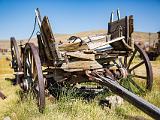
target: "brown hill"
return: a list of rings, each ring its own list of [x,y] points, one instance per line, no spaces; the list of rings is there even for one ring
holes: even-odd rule
[[[143,32],[134,32],[133,35],[134,40],[136,41],[149,42],[149,40],[152,44],[156,39],[157,41],[158,37],[157,33],[150,33],[150,36],[149,33]]]
[[[73,34],[55,34],[55,38],[57,42],[61,41],[65,42],[66,40],[67,39],[71,36],[73,35],[81,37],[96,35],[102,34],[106,34],[108,32],[105,30],[96,30],[94,31],[89,31],[81,32]],[[149,40],[150,38],[150,42],[153,43],[155,39],[156,41],[157,39],[157,33],[151,33],[150,36],[151,37],[149,37],[149,33],[143,32],[134,32],[133,35],[134,40],[137,41],[149,42]],[[0,48],[10,49],[10,41],[8,40],[0,40]],[[36,43],[36,37],[33,37],[30,42]],[[28,41],[26,40],[27,39],[23,40],[23,44],[24,44]],[[19,42],[20,40],[17,40],[17,43],[20,44],[20,42]]]

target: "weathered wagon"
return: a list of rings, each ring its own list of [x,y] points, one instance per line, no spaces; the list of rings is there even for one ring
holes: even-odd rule
[[[137,44],[141,46],[147,54],[149,58],[150,61],[155,61],[156,59],[160,54],[160,30],[158,33],[157,31],[158,38],[159,39],[157,39],[152,42],[151,41],[150,39],[151,33],[149,33],[149,43],[147,42],[137,41]]]
[[[147,50],[145,49],[148,56],[151,61],[157,60],[156,59],[160,54],[160,30],[158,33],[157,31],[158,37],[158,38],[156,42],[155,41],[153,45],[149,45],[149,49]]]
[[[23,90],[28,93],[33,92],[37,99],[38,105],[41,112],[45,107],[45,90],[47,89],[53,96],[58,97],[63,86],[64,87],[76,87],[77,84],[88,82],[97,83],[97,89],[99,88],[108,87],[113,93],[117,94],[137,107],[149,115],[154,118],[158,118],[160,116],[160,112],[159,108],[158,108],[132,93],[136,91],[136,93],[149,91],[152,89],[153,77],[152,68],[148,58],[144,50],[140,48],[136,43],[135,45],[132,37],[133,29],[133,16],[127,16],[124,18],[120,19],[119,12],[117,12],[118,16],[118,20],[113,21],[113,14],[111,14],[111,19],[108,25],[108,34],[99,36],[89,37],[87,39],[83,39],[79,37],[73,36],[70,38],[68,43],[61,43],[59,46],[58,43],[55,39],[49,22],[48,17],[45,16],[42,21],[38,8],[36,11],[36,19],[38,23],[40,30],[37,35],[37,39],[38,47],[35,46],[35,44],[28,42],[23,46],[21,46],[21,55],[19,55],[18,47],[14,38],[11,38],[11,50],[13,67],[16,73],[16,77],[18,82]],[[138,55],[142,56],[142,58],[137,58]]]

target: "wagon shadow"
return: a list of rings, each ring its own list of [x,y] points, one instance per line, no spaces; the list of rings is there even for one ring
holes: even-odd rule
[[[5,80],[10,81],[12,85],[16,85],[17,83],[16,82],[16,78],[5,78]]]

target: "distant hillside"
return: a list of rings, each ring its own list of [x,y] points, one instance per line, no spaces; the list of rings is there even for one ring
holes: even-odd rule
[[[134,32],[133,35],[134,40],[137,41],[149,42],[149,38],[150,39],[150,41],[151,43],[155,41],[156,39],[157,41],[158,35],[157,37],[157,33],[151,33],[150,36],[151,37],[149,37],[149,33],[143,32]]]
[[[0,40],[0,48],[5,49],[10,49],[10,44],[9,40]]]
[[[102,34],[106,34],[108,32],[105,30],[96,30],[94,31],[89,31],[81,32],[73,34],[55,34],[55,38],[57,42],[61,41],[65,42],[65,40],[69,38],[69,37],[73,35],[81,37],[96,35]],[[134,40],[137,41],[149,42],[149,33],[143,32],[134,32],[133,35]],[[9,40],[0,40],[0,48],[6,48],[10,49],[10,44]],[[150,37],[150,41],[151,43],[155,40],[157,40],[157,34],[155,33],[151,33]],[[29,42],[33,42],[36,43],[36,37],[33,37],[31,41]],[[27,41],[25,38],[23,41],[24,45]],[[18,39],[17,43],[18,41],[18,44],[20,44]]]

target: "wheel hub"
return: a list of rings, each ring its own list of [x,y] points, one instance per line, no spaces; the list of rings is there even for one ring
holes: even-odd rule
[[[127,78],[128,74],[128,72],[126,68],[120,68],[119,70],[122,78]]]
[[[128,72],[126,68],[122,67],[114,70],[111,69],[110,72],[112,75],[112,77],[116,78],[117,80],[123,78],[127,78],[128,76]],[[111,75],[110,74],[110,76],[111,76]]]
[[[26,78],[24,78],[21,84],[21,88],[25,91],[29,91],[31,86],[31,82],[28,81],[32,81],[30,79],[32,78],[28,77]]]

